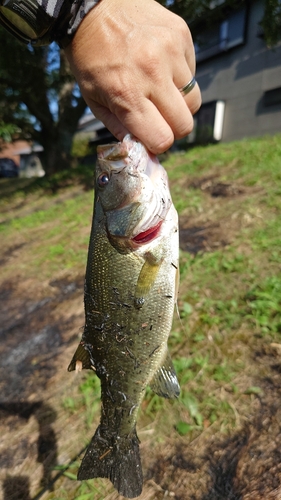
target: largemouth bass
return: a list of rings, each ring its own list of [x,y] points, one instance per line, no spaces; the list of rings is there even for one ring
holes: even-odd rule
[[[143,481],[136,425],[137,413],[148,384],[157,395],[169,398],[178,397],[180,390],[175,371],[167,347],[177,293],[178,271],[178,218],[169,193],[167,174],[155,156],[151,155],[140,142],[128,135],[122,142],[98,147],[98,158],[95,174],[96,181],[94,211],[85,281],[85,326],[82,339],[68,369],[92,368],[100,379],[102,406],[100,423],[82,461],[78,474],[79,480],[101,477],[109,478],[120,494],[128,498],[134,498],[140,495]]]

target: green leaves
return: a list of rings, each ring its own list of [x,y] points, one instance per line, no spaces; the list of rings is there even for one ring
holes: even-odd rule
[[[204,17],[206,23],[210,17],[210,22],[219,18],[219,14],[217,11],[215,16],[214,13],[214,8],[215,2],[209,0],[160,0],[159,3],[181,16],[189,23],[195,20],[199,17]],[[270,47],[275,46],[281,37],[281,6],[279,0],[265,0],[264,5],[264,11],[263,16],[260,22],[266,42]],[[243,5],[243,1],[235,0],[225,0],[222,5],[226,5],[229,8],[235,8]],[[216,2],[217,7],[221,6],[223,2]]]
[[[187,434],[194,429],[194,426],[187,423],[188,422],[181,421],[176,424],[176,429],[178,433],[182,436],[186,435]]]
[[[269,47],[274,47],[281,38],[281,5],[279,0],[265,0],[265,6],[264,15],[260,23],[263,30],[265,39]]]
[[[0,118],[0,139],[1,139],[5,142],[11,142],[13,134],[14,134],[19,131],[18,127],[14,124],[6,123],[2,120],[1,121],[1,116]],[[1,146],[0,148],[1,150]]]
[[[269,277],[257,285],[246,293],[245,298],[247,306],[247,318],[252,322],[264,333],[272,332],[277,333],[281,333],[281,274],[275,276]]]
[[[199,407],[197,399],[193,394],[187,391],[183,391],[183,392],[180,399],[183,404],[187,409],[191,418],[192,418],[197,426],[202,427],[203,417],[199,410]]]
[[[34,48],[21,43],[4,29],[0,25],[0,136],[10,140],[16,131],[20,131],[22,137],[39,142],[43,147],[42,160],[44,168],[47,174],[62,170],[66,165],[70,166],[70,155],[72,138],[77,129],[78,122],[86,108],[86,103],[77,89],[77,85],[67,62],[64,52],[55,44],[45,47]],[[1,135],[1,122],[6,125]]]

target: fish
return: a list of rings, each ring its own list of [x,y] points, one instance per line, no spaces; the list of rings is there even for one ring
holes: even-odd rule
[[[143,485],[143,476],[136,425],[138,411],[148,385],[157,395],[167,398],[177,398],[181,392],[167,344],[170,333],[178,290],[179,274],[179,248],[178,215],[171,198],[166,171],[155,156],[150,153],[139,140],[127,134],[122,142],[98,146],[95,173],[95,195],[93,219],[88,254],[84,291],[85,325],[81,340],[67,370],[92,369],[101,380],[101,416],[99,425],[82,460],[77,477],[79,481],[100,477],[109,479],[120,494],[127,498],[134,498],[140,496]]]

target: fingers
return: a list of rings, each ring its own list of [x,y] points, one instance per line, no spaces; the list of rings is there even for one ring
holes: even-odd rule
[[[147,67],[142,69],[147,82],[146,95],[152,105],[147,105],[141,110],[144,116],[138,122],[126,121],[126,127],[131,130],[135,126],[134,134],[141,139],[150,150],[155,153],[161,153],[172,145],[174,139],[180,139],[190,134],[193,128],[193,116],[201,106],[201,93],[196,81],[194,87],[188,94],[184,95],[178,90],[192,79],[195,72],[195,54],[190,32],[185,22],[179,18],[179,23],[182,33],[178,31],[179,46],[155,55],[149,61],[149,57],[144,58]],[[121,117],[122,122],[129,117]],[[170,41],[169,47],[173,46]],[[168,37],[166,34],[166,42]]]
[[[202,103],[201,93],[198,84],[195,79],[195,85],[193,89],[189,92],[186,94],[180,92],[184,100],[192,115],[194,115],[199,109]]]
[[[167,77],[157,81],[153,88],[152,92],[149,96],[149,100],[140,112],[144,115],[136,122],[130,118],[130,122],[126,121],[126,127],[130,130],[135,126],[136,128],[133,133],[154,153],[158,154],[163,152],[173,144],[174,139],[180,139],[190,134],[193,128],[193,116],[198,110],[201,104],[201,94],[197,82],[194,87],[187,95],[183,95],[175,84],[171,77]],[[128,117],[122,119],[127,121]],[[190,81],[190,76],[186,81]]]
[[[107,107],[100,105],[92,101],[88,101],[87,103],[96,118],[98,118],[113,135],[121,142],[126,134],[130,133],[129,129],[126,128],[117,117],[117,116],[110,111]]]
[[[87,102],[94,115],[103,122],[106,127],[120,142],[128,132],[135,136],[154,154],[159,154],[170,148],[174,141],[174,133],[161,114],[151,101],[146,100],[142,110],[136,110],[133,108],[129,111],[120,113],[120,111],[111,112],[107,107],[98,105],[94,102]],[[121,113],[121,118],[116,117]]]
[[[175,139],[179,139],[188,135],[193,130],[193,114],[199,109],[201,102],[201,96],[197,83],[194,88],[188,95],[183,96],[171,80],[165,89],[159,89],[159,93],[155,91],[154,95],[149,98],[139,97],[132,98],[129,106],[121,105],[119,101],[117,106],[110,106],[112,111],[106,106],[98,104],[95,101],[87,100],[88,104],[95,116],[101,120],[104,124],[118,140],[122,140],[127,133],[130,133],[137,137],[152,153],[157,154],[162,153],[171,147]]]
[[[169,126],[175,139],[179,139],[189,134],[193,128],[193,119],[192,114],[183,97],[174,85],[170,85],[168,89],[164,92],[163,91],[154,97],[153,101],[158,111]]]
[[[123,120],[130,132],[138,138],[153,154],[159,154],[170,148],[174,141],[174,133],[170,125],[165,118],[153,103],[147,98],[143,103],[142,108],[137,111],[133,110],[129,112]]]
[[[101,106],[94,105],[90,106],[96,116],[100,118],[108,129],[120,140],[129,132],[138,138],[153,154],[159,154],[170,148],[175,140],[187,136],[193,129],[193,115],[199,108],[201,104],[201,94],[197,83],[187,95],[183,95],[178,88],[192,79],[192,75],[184,57],[177,58],[177,64],[172,68],[161,60],[161,67],[152,68],[150,63],[151,72],[143,78],[142,74],[135,71],[130,74],[126,72],[126,79],[120,80],[120,73],[111,80],[109,100]],[[154,60],[159,61],[158,57]]]
[[[129,132],[139,138],[151,152],[158,154],[169,148],[175,139],[182,138],[191,132],[193,127],[193,114],[199,109],[201,102],[200,91],[197,84],[188,94],[184,95],[178,90],[190,81],[195,73],[195,60],[194,49],[189,29],[183,20],[165,9],[157,2],[150,0],[121,0],[117,3],[112,0],[100,4],[89,12],[80,25],[72,42],[65,50],[85,100],[97,118],[120,140]]]

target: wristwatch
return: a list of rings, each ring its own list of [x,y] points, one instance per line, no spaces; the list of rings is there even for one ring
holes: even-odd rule
[[[0,0],[0,24],[21,41],[27,44],[30,43],[34,46],[48,45],[54,40],[58,42],[61,47],[65,47],[70,41],[72,37],[67,35],[67,28],[69,20],[71,16],[70,12],[71,4],[68,0],[64,2],[58,18],[56,19],[48,15],[36,0]]]

